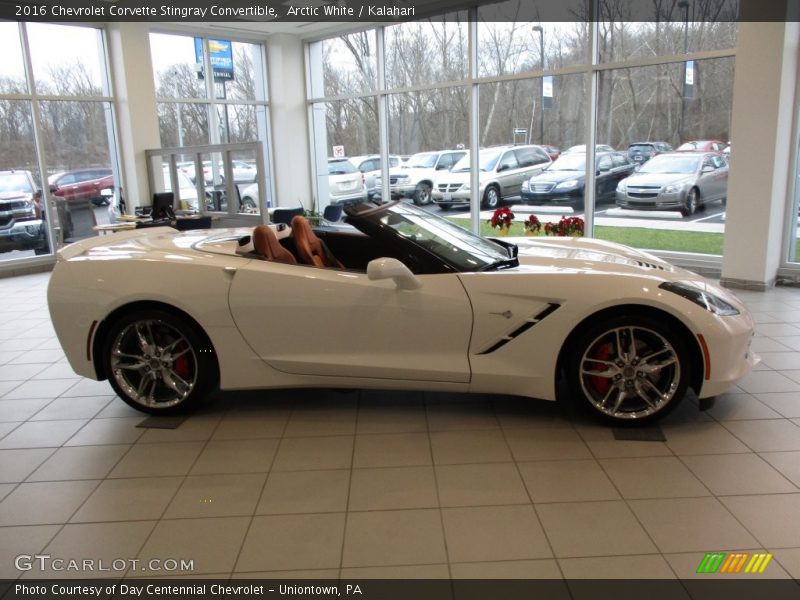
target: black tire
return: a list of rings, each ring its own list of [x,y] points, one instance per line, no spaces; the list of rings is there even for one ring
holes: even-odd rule
[[[685,199],[684,204],[680,211],[683,217],[687,217],[692,215],[696,212],[698,203],[698,194],[696,188],[692,188],[687,194]]]
[[[621,315],[600,321],[581,332],[568,349],[565,367],[566,382],[572,398],[578,401],[596,417],[619,426],[650,423],[663,417],[676,408],[685,395],[692,374],[688,351],[681,335],[660,321],[645,315]]]
[[[134,408],[150,414],[175,414],[197,407],[217,385],[218,373],[214,350],[204,332],[186,317],[155,309],[133,311],[109,326],[102,348],[103,367],[111,385],[121,399]]]
[[[432,186],[426,182],[421,182],[417,185],[413,195],[413,200],[415,205],[421,206],[430,204],[432,201]]]
[[[496,186],[492,185],[492,186],[487,187],[484,193],[482,207],[486,209],[495,209],[499,206],[501,202],[501,198],[499,190]]]

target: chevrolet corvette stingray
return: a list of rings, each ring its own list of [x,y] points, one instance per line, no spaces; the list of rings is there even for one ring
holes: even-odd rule
[[[254,229],[225,229],[179,232],[168,227],[140,229],[82,241],[61,249],[49,286],[48,301],[55,330],[73,369],[84,377],[108,381],[123,401],[147,413],[173,413],[193,406],[216,390],[318,387],[395,389],[495,393],[555,401],[558,380],[564,377],[566,394],[600,417],[615,423],[650,422],[672,411],[691,386],[699,398],[710,398],[732,387],[759,359],[749,349],[754,324],[744,305],[726,289],[641,251],[592,238],[527,238],[518,244],[476,236],[451,222],[405,203],[363,203],[347,207],[347,225],[312,227],[300,216],[291,225],[262,225]]]

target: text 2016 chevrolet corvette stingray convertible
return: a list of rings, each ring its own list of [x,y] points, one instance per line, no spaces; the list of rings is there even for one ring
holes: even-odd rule
[[[312,228],[302,216],[285,226],[179,232],[169,228],[142,229],[78,242],[62,249],[49,284],[48,298],[53,324],[70,364],[79,375],[108,381],[128,404],[148,413],[171,413],[194,405],[214,390],[314,387],[403,389],[493,393],[556,400],[557,379],[565,377],[568,394],[599,416],[616,423],[651,421],[671,411],[691,386],[701,399],[726,391],[759,360],[749,349],[754,322],[738,298],[701,277],[634,249],[589,238],[533,238],[518,244],[478,237],[446,220],[397,201],[381,205],[362,203],[347,208],[347,225]],[[236,249],[251,233],[254,251],[244,255]]]

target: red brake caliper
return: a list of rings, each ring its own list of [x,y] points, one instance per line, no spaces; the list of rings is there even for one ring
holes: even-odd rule
[[[598,392],[604,397],[611,385],[609,378],[597,376],[592,376],[591,378],[593,386],[597,392]],[[600,361],[607,361],[611,354],[611,343],[606,343],[597,347],[591,358],[592,359]],[[608,367],[598,364],[598,367],[602,366],[602,369],[596,369],[599,370],[608,370]]]
[[[189,361],[187,357],[187,354],[183,354],[175,360],[174,367],[175,372],[182,378],[185,380],[187,380],[189,376]]]

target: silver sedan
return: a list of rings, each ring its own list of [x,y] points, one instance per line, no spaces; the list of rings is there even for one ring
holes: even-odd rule
[[[683,216],[692,215],[699,206],[718,200],[724,204],[727,198],[728,164],[724,157],[717,153],[690,153],[683,152],[662,154],[653,158],[641,167],[639,171],[618,184],[616,194],[616,204],[622,208],[646,210],[679,210]]]

